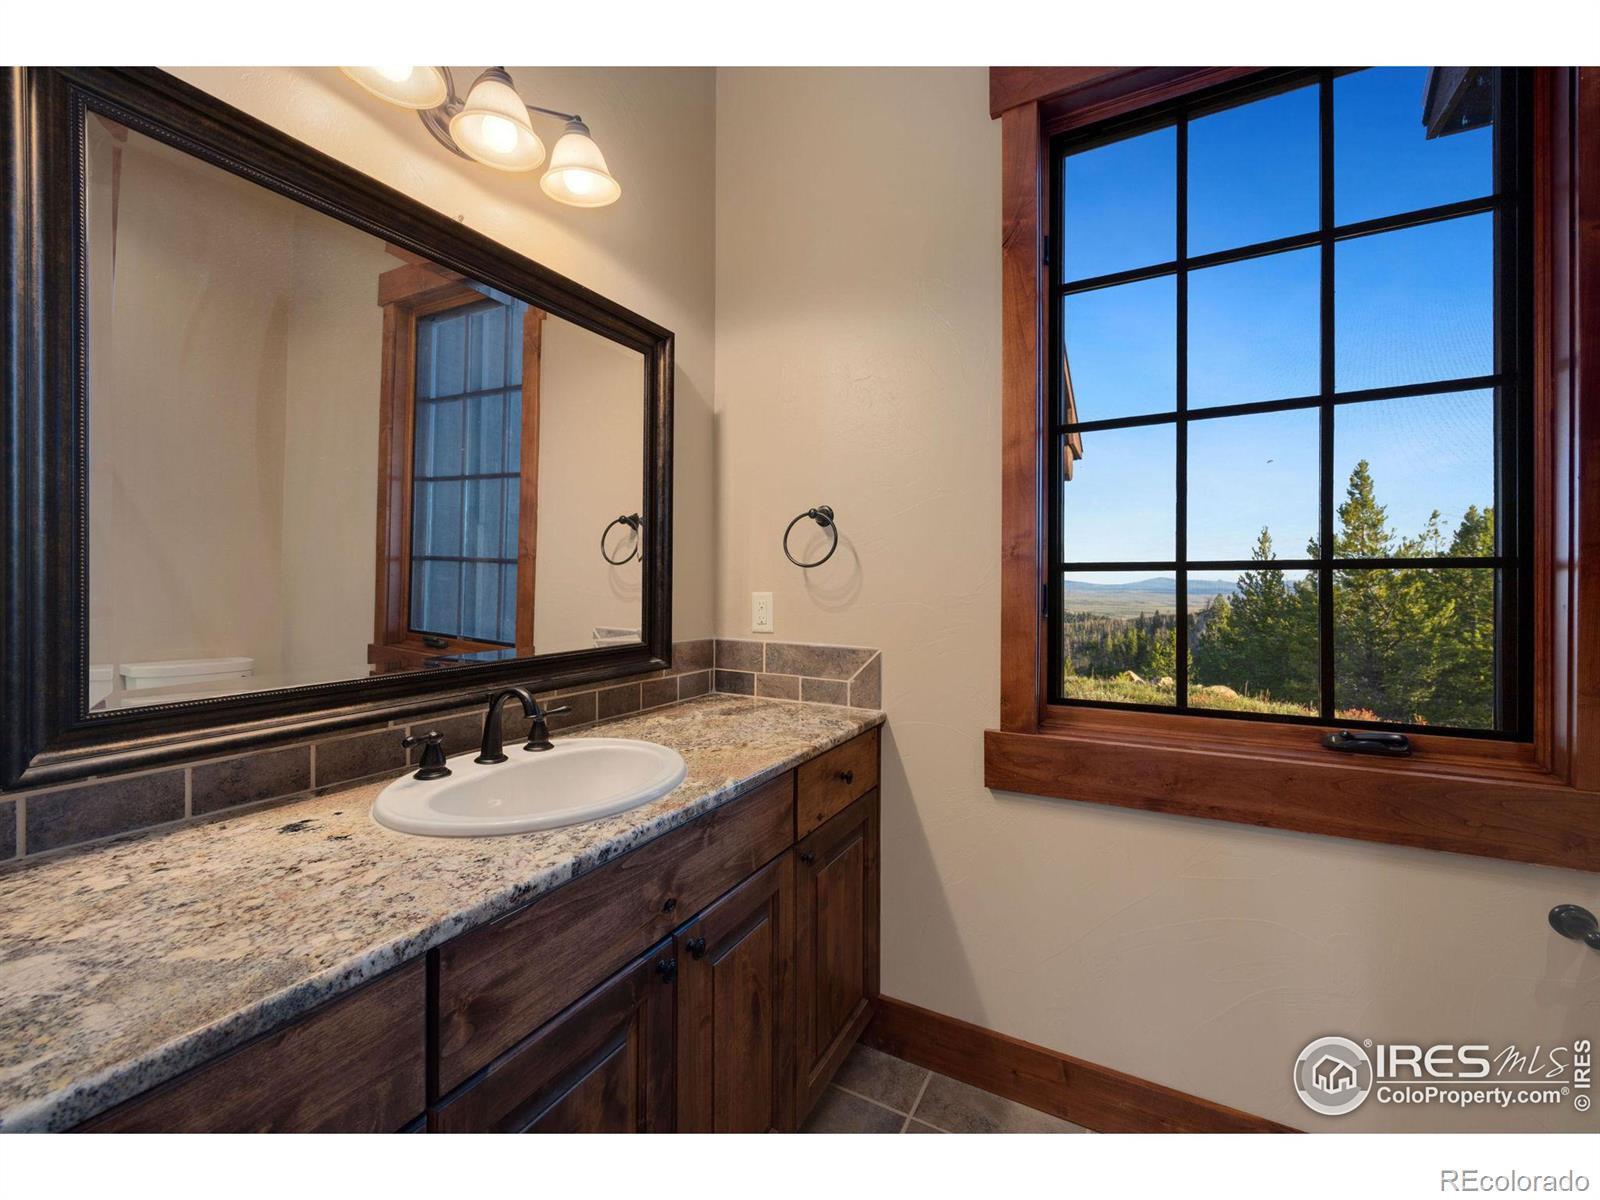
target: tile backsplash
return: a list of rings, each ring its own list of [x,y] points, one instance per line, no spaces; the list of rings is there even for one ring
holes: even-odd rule
[[[482,706],[307,742],[183,765],[0,796],[0,865],[156,826],[220,815],[249,806],[281,803],[319,792],[399,774],[411,766],[416,753],[400,746],[405,733],[439,730],[447,755],[477,747],[482,733]],[[551,731],[577,728],[716,691],[874,708],[881,702],[881,657],[877,651],[858,648],[701,639],[674,643],[672,666],[667,670],[539,695],[540,702],[572,710],[549,720]],[[524,735],[527,722],[515,704],[502,707],[507,738]]]
[[[799,700],[875,709],[881,707],[881,652],[871,648],[762,641],[717,639],[714,652],[714,687],[716,691],[780,699]]]

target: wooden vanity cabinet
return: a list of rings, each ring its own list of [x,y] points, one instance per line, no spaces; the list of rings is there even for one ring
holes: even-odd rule
[[[461,1132],[788,1131],[803,1122],[868,1022],[878,990],[878,732],[875,728],[524,905],[367,985],[84,1124],[92,1130],[414,1130]]]
[[[795,848],[795,934],[797,995],[796,1038],[800,1113],[808,1114],[867,1026],[879,988],[879,796],[876,787],[801,840]]]
[[[675,940],[679,970],[677,1030],[677,1129],[681,1132],[792,1132],[797,1122],[794,1083],[794,993],[793,858],[787,851],[680,930]]]
[[[494,922],[451,940],[437,950],[437,1073],[439,1093],[446,1095],[630,960],[787,849],[793,841],[793,775],[788,773],[662,837],[617,858]]]
[[[666,939],[494,1062],[452,1098],[429,1112],[428,1129],[434,1132],[640,1133],[670,1131],[673,1127],[675,961],[672,941]]]

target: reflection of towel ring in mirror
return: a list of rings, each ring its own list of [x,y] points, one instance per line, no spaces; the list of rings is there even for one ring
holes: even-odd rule
[[[795,517],[786,528],[783,537],[783,548],[786,556],[793,565],[808,569],[819,566],[828,561],[838,548],[839,534],[833,511],[829,506],[823,505],[805,511]],[[822,557],[813,562],[802,562],[795,558],[789,549],[789,537],[796,524],[807,518],[814,520],[820,527],[831,531],[832,539],[830,547]]]
[[[642,528],[642,518],[636,513],[617,517],[608,524],[602,534],[600,541],[600,546],[603,558],[613,566],[623,566],[637,558],[642,559],[642,548],[639,536]],[[620,559],[614,559],[606,552],[606,539],[612,529],[620,524],[630,528],[635,535],[633,546],[627,555]]]

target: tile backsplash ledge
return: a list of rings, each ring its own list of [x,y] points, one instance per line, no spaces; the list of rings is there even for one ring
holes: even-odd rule
[[[482,706],[286,746],[149,771],[0,795],[0,870],[44,855],[146,830],[293,800],[405,772],[415,756],[399,744],[405,732],[439,730],[448,755],[477,747],[482,733]],[[703,639],[674,643],[672,666],[664,670],[539,695],[541,703],[570,706],[572,712],[549,719],[551,731],[568,730],[697,697],[713,691],[877,709],[881,702],[881,654],[868,648]],[[502,708],[507,738],[521,738],[527,723],[517,705]]]
[[[714,689],[721,692],[876,709],[881,707],[881,652],[872,648],[746,640],[717,639],[714,647]]]

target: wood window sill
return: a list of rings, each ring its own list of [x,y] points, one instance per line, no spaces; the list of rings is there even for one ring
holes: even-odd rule
[[[1159,737],[1140,731],[1056,727],[1038,733],[991,730],[985,732],[985,785],[992,789],[1593,871],[1600,870],[1600,795],[1575,789],[1534,765],[1490,767],[1424,751],[1405,761],[1352,761],[1320,748],[1257,743],[1221,744],[1214,731],[1206,746],[1181,734]]]

